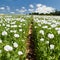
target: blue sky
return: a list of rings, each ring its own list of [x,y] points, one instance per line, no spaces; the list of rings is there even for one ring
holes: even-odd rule
[[[60,10],[60,0],[0,0],[0,13],[9,13],[9,12],[12,12],[12,13],[15,12],[16,13],[17,11],[16,11],[16,8],[18,10],[18,9],[21,10],[22,9],[22,7],[25,7],[23,9],[25,8],[27,10],[31,7],[29,6],[31,4],[34,6],[34,9],[36,8],[36,4],[42,4],[42,5],[46,5],[47,7],[51,7],[57,9],[57,10]],[[4,11],[2,7],[4,7],[5,10]],[[8,12],[7,9],[10,9]],[[8,8],[7,7],[8,7]],[[1,8],[2,8],[2,9]],[[6,8],[7,8],[7,9]]]

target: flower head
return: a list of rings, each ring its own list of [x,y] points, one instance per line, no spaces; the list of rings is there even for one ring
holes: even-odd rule
[[[51,40],[52,39],[54,38],[54,34],[50,34],[49,32],[48,36]]]
[[[4,47],[5,52],[6,51],[12,51],[13,49],[11,46],[7,45]]]
[[[52,43],[50,46],[50,49],[54,49],[54,45]]]
[[[14,37],[18,38],[19,36],[19,34],[14,34]]]
[[[44,38],[41,38],[40,41],[44,41]]]
[[[16,49],[18,46],[19,45],[15,42],[14,41],[13,45]]]
[[[43,35],[44,35],[44,30],[40,30],[39,32]]]
[[[4,31],[2,33],[3,36],[7,35],[7,33],[8,32]]]
[[[18,55],[22,55],[24,53],[22,51],[18,51]]]

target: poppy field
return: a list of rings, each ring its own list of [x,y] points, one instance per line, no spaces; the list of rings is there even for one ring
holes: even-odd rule
[[[33,15],[35,16],[27,15],[1,15],[0,18],[0,60],[26,60],[26,44],[28,33],[29,26],[31,21],[35,22],[34,23],[34,27],[35,33],[33,34],[37,35],[34,37],[36,38],[35,41],[36,39],[35,44],[35,48],[36,60],[60,60],[60,16],[41,16]]]

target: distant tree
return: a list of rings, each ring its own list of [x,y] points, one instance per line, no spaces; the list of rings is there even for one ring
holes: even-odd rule
[[[60,11],[56,10],[54,11],[56,12],[52,12],[48,14],[47,12],[46,14],[42,13],[40,14],[35,12],[31,13],[28,14],[31,15],[60,15]]]

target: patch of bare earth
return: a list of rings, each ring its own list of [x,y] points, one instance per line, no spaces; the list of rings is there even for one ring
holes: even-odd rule
[[[35,47],[33,35],[33,23],[32,21],[29,27],[29,30],[27,39],[26,46],[27,47],[26,52],[27,56],[26,54],[26,60],[36,60],[35,55]]]

